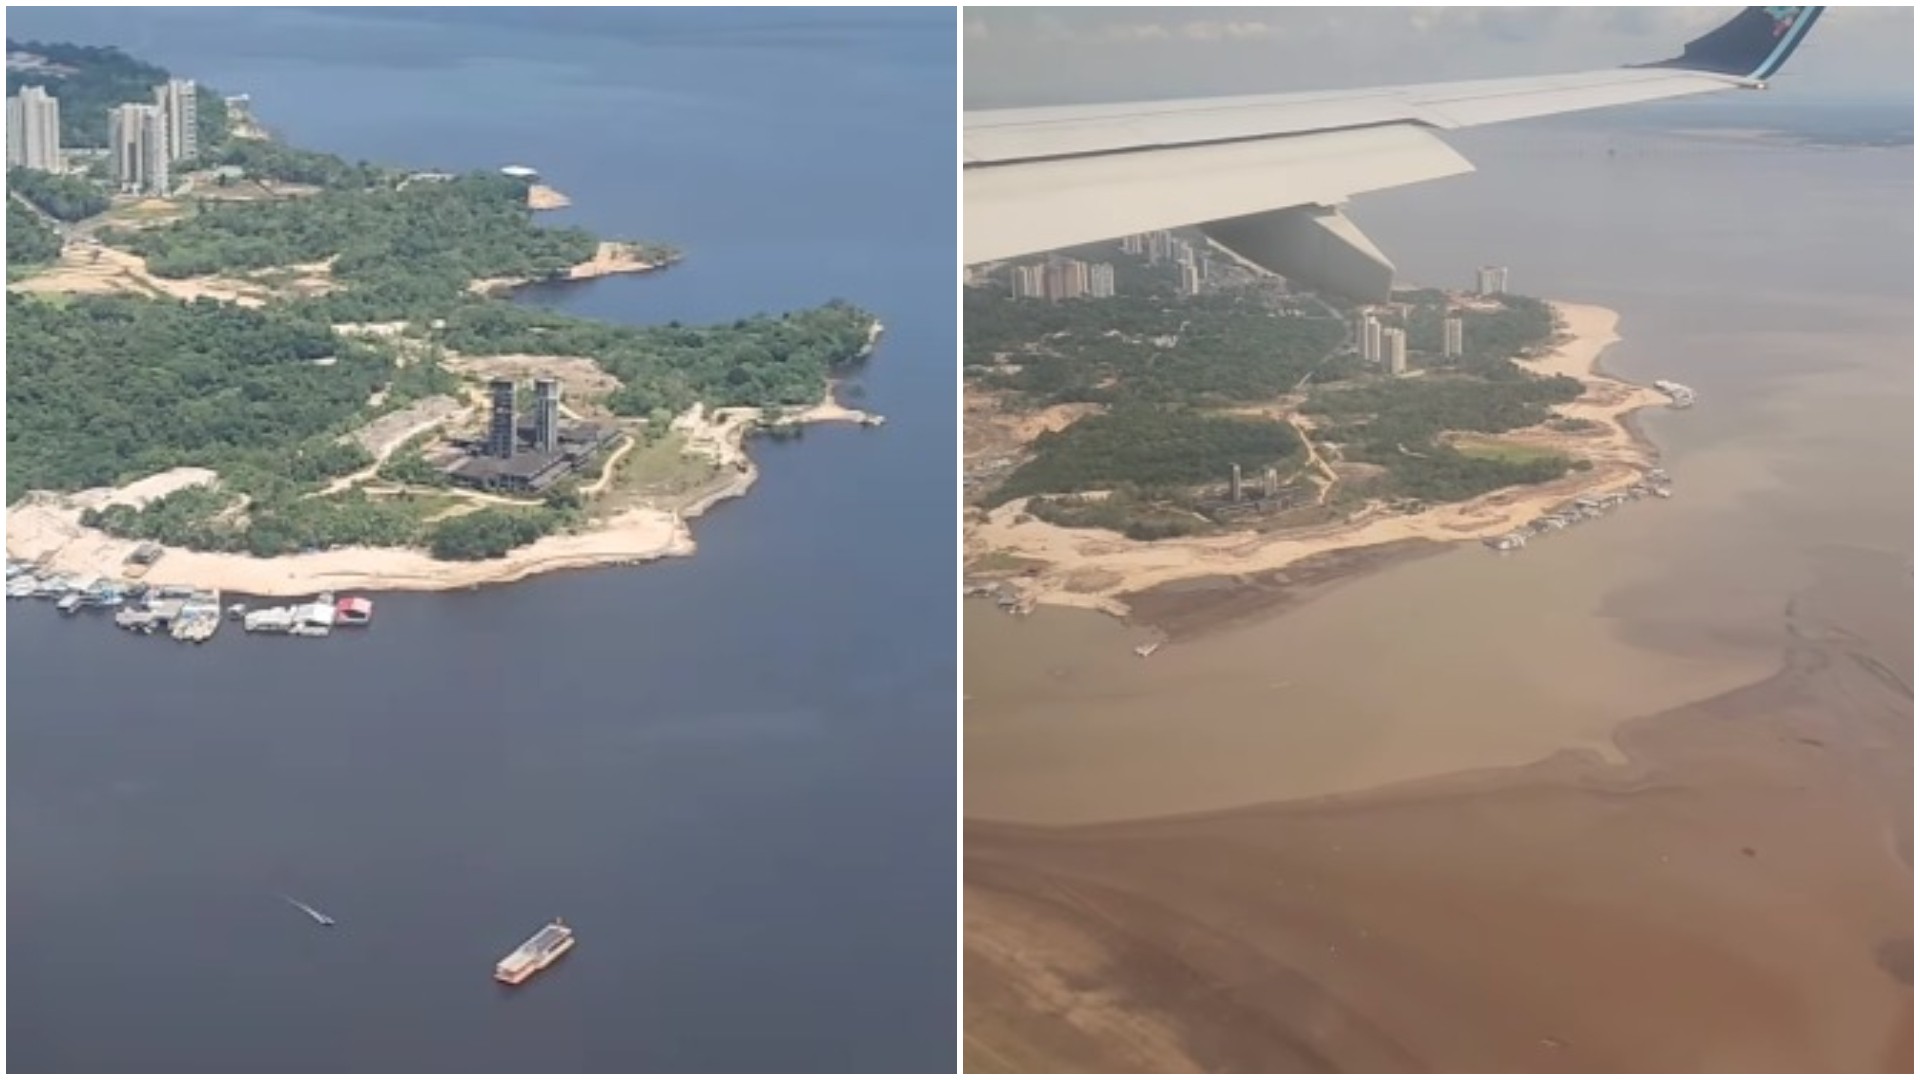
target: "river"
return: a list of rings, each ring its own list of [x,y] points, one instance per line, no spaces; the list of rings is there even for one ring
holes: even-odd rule
[[[249,92],[259,118],[294,144],[422,168],[531,164],[575,202],[550,220],[680,245],[689,257],[669,272],[541,293],[535,300],[607,320],[710,322],[846,298],[878,313],[889,329],[877,356],[852,380],[885,429],[817,428],[793,443],[755,445],[761,484],[696,523],[696,557],[451,594],[378,596],[375,626],[319,641],[221,635],[199,650],[117,633],[106,620],[17,603],[8,610],[9,1066],[26,1071],[947,1071],[955,1058],[953,377],[955,229],[953,13],[416,12],[211,10],[15,12],[13,37],[114,44],[228,93]],[[489,978],[493,962],[555,915],[575,926],[581,944],[553,970],[513,991]],[[275,896],[294,895],[339,919],[322,930]]]
[[[1912,462],[1912,150],[1823,148],[1666,134],[1658,113],[1603,126],[1547,122],[1452,135],[1477,173],[1355,200],[1349,214],[1397,263],[1403,282],[1467,288],[1478,264],[1508,264],[1515,292],[1615,308],[1623,340],[1602,357],[1606,369],[1637,381],[1671,377],[1701,392],[1696,409],[1643,415],[1675,481],[1675,499],[1645,502],[1502,558],[1474,544],[1357,580],[1297,610],[1137,659],[1128,647],[1143,636],[1085,611],[1042,611],[1022,622],[970,605],[967,623],[967,815],[1047,824],[1142,818],[1353,790],[1462,770],[1522,764],[1568,748],[1610,754],[1617,724],[1756,682],[1780,666],[1784,605],[1831,561],[1885,560],[1884,606],[1852,614],[1895,654],[1911,655]],[[1765,127],[1765,103],[1722,123]]]

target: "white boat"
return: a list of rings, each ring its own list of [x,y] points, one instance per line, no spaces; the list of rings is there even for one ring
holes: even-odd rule
[[[295,624],[293,608],[265,608],[247,612],[242,619],[243,630],[253,633],[289,633]]]

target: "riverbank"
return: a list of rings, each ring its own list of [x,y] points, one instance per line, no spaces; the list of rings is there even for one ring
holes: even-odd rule
[[[1559,302],[1553,305],[1563,325],[1563,338],[1549,355],[1522,364],[1545,375],[1568,375],[1586,387],[1580,399],[1556,409],[1561,416],[1590,422],[1589,432],[1562,432],[1539,427],[1502,438],[1587,459],[1593,467],[1547,484],[1498,490],[1461,503],[1442,505],[1415,514],[1390,516],[1372,507],[1339,524],[1268,534],[1248,532],[1193,538],[1135,542],[1107,530],[1067,529],[1027,515],[1025,498],[997,507],[965,530],[968,562],[985,558],[1018,562],[1028,569],[1008,583],[1024,603],[1087,607],[1124,617],[1134,612],[1131,597],[1162,586],[1204,578],[1268,573],[1344,551],[1392,546],[1395,551],[1411,551],[1422,542],[1448,544],[1502,535],[1575,496],[1606,494],[1632,486],[1658,454],[1629,422],[1634,411],[1666,402],[1661,393],[1607,375],[1598,364],[1603,351],[1619,340],[1617,312],[1598,306]],[[1382,560],[1355,559],[1356,567],[1378,567]]]
[[[653,259],[644,256],[639,245],[615,241],[602,241],[593,256],[547,278],[506,277],[477,279],[469,283],[468,291],[483,296],[506,297],[516,289],[531,284],[548,282],[584,281],[612,275],[646,273],[664,268],[679,260],[675,257]]]
[[[699,404],[672,420],[672,430],[686,438],[684,453],[713,461],[725,479],[678,511],[647,507],[629,508],[573,533],[549,536],[495,559],[468,561],[437,560],[423,549],[356,547],[268,558],[170,548],[146,576],[151,581],[267,597],[300,596],[328,590],[435,591],[512,582],[551,571],[631,564],[694,554],[698,548],[687,523],[725,500],[746,495],[760,475],[744,445],[758,427],[764,411],[756,408],[707,409]],[[68,494],[35,492],[6,510],[7,558],[35,564],[48,571],[85,579],[125,577],[138,542],[80,524],[85,511],[119,503],[137,507],[181,488],[217,481],[217,475],[206,469],[181,467],[114,489],[96,489]],[[783,423],[879,423],[878,415],[840,405],[831,384],[819,404],[781,414]],[[876,321],[869,333],[869,352],[884,328]],[[476,501],[502,502],[497,496],[473,495]]]

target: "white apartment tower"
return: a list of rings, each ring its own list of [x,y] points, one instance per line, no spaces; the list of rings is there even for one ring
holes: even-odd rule
[[[1143,255],[1145,251],[1145,238],[1140,234],[1132,234],[1122,238],[1122,247],[1123,253],[1136,256]]]
[[[1384,370],[1393,375],[1400,375],[1406,372],[1406,332],[1399,328],[1388,328],[1382,331],[1381,338],[1382,355],[1381,360]]]
[[[1181,292],[1186,295],[1196,295],[1200,292],[1201,280],[1199,268],[1191,261],[1184,261],[1180,264],[1181,280]]]
[[[1012,298],[1017,299],[1038,299],[1046,297],[1044,268],[1040,263],[1027,266],[1018,266],[1014,268],[1012,278]]]
[[[1095,298],[1112,298],[1115,294],[1115,271],[1112,264],[1101,263],[1092,265],[1089,276],[1090,286],[1090,295]]]
[[[162,116],[165,130],[167,159],[170,163],[194,157],[197,153],[197,87],[192,80],[172,79],[167,83],[154,88],[155,103]]]
[[[166,194],[171,188],[164,121],[159,106],[129,103],[117,107],[109,111],[109,151],[114,179],[125,193]]]
[[[1378,362],[1382,355],[1382,326],[1376,317],[1369,315],[1365,317],[1363,332],[1361,338],[1363,360]]]
[[[1477,294],[1485,296],[1501,295],[1507,292],[1508,271],[1506,267],[1496,266],[1482,266],[1477,273]]]
[[[22,87],[19,95],[7,98],[7,159],[9,167],[21,167],[52,172],[61,170],[63,163],[60,140],[59,101],[39,86]]]
[[[1147,249],[1150,261],[1156,264],[1170,258],[1172,254],[1174,241],[1171,233],[1164,230],[1160,230],[1147,234]]]
[[[1443,319],[1443,356],[1449,358],[1460,357],[1463,352],[1463,320],[1455,315]]]

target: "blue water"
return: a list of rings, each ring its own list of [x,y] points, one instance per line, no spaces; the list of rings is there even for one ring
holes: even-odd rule
[[[233,11],[10,11],[10,36],[117,44],[228,93],[250,92],[260,118],[294,142],[368,160],[458,168],[529,163],[576,201],[554,219],[683,246],[689,258],[667,274],[607,280],[539,299],[603,319],[711,321],[846,298],[880,314],[889,334],[856,381],[888,427],[815,429],[795,443],[758,445],[761,485],[696,523],[697,557],[452,594],[379,596],[375,626],[321,641],[220,636],[203,649],[119,634],[101,617],[60,618],[44,603],[8,606],[8,1066],[20,1071],[461,1070],[618,1071],[949,1071],[955,1061],[955,309],[954,18],[951,12],[766,13]],[[552,971],[514,991],[491,982],[492,962],[555,915],[577,927],[581,945]],[[276,897],[284,891],[338,918],[324,930]]]

